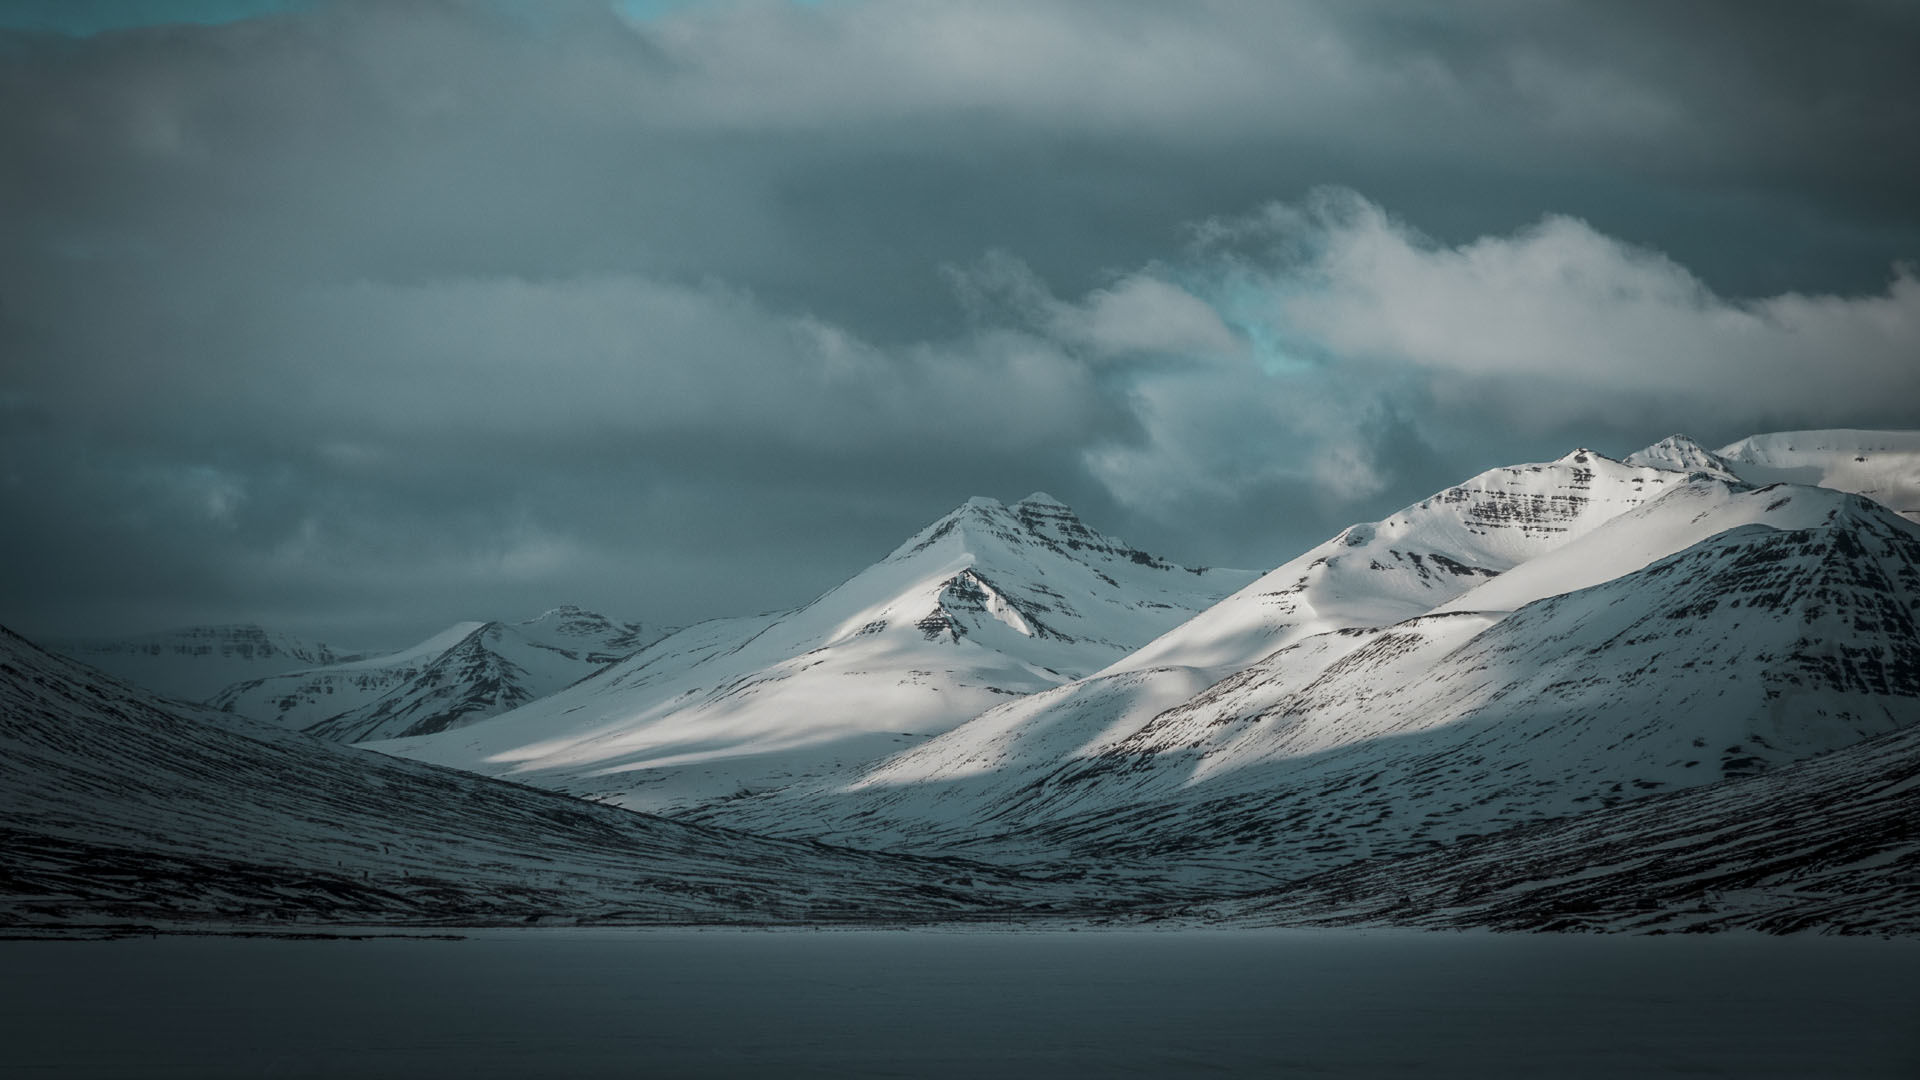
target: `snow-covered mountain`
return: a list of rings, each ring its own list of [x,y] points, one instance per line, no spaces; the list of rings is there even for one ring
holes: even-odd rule
[[[1685,483],[1687,478],[1663,467],[1630,465],[1580,448],[1555,461],[1492,469],[1374,523],[1357,525],[1275,569],[1221,603],[1142,648],[1110,670],[1134,672],[1173,667],[1195,667],[1216,678],[1235,672],[1287,643],[1332,629],[1384,625],[1421,614],[1528,560],[1564,545],[1618,515]]]
[[[1350,530],[1326,549],[1262,580],[1302,582],[1267,606],[1283,616],[1345,614],[1350,625],[1277,632],[1285,645],[1219,681],[1197,666],[1134,669],[1132,659],[1092,678],[1006,705],[920,747],[873,766],[852,784],[802,786],[702,812],[699,819],[826,835],[862,844],[1085,859],[1189,862],[1290,873],[1433,844],[1784,764],[1920,721],[1920,530],[1865,498],[1790,484],[1754,490],[1695,473],[1666,473],[1660,498],[1631,506],[1475,585],[1408,619],[1369,625],[1354,615],[1403,603],[1409,578],[1372,552],[1362,564],[1386,585],[1371,593],[1358,573],[1336,580],[1343,540],[1377,541],[1381,528]],[[1401,532],[1388,553],[1419,547],[1443,529]],[[1212,612],[1169,636],[1173,639],[1217,617]],[[1234,598],[1248,607],[1260,584]]]
[[[556,691],[642,648],[659,636],[638,625],[617,622],[577,607],[563,606],[521,623],[462,622],[402,651],[246,680],[227,687],[211,699],[212,706],[262,722],[301,730],[346,743],[435,732],[497,714]]]
[[[1630,573],[1725,531],[1742,526],[1760,524],[1779,529],[1800,529],[1824,524],[1851,504],[1847,494],[1827,488],[1774,484],[1756,488],[1743,482],[1717,480],[1710,473],[1693,476],[1656,499],[1618,514],[1581,537],[1536,556],[1434,608],[1433,613],[1456,611],[1506,612],[1538,600],[1592,586]]]
[[[211,706],[265,724],[300,730],[340,713],[365,706],[411,680],[434,661],[487,624],[462,621],[414,645],[398,651],[358,657],[341,662],[282,670],[230,684],[206,699]]]
[[[1920,521],[1920,432],[1837,429],[1770,433],[1752,436],[1721,448],[1716,454],[1742,479],[1757,484],[1784,482],[1816,485],[1862,494],[1886,505],[1911,520]]]
[[[1182,839],[1211,835],[1220,846],[1296,851],[1345,836],[1350,850],[1396,849],[1570,813],[1630,796],[1758,772],[1920,722],[1920,637],[1913,606],[1920,598],[1920,531],[1864,498],[1841,496],[1845,503],[1820,525],[1795,530],[1743,525],[1606,583],[1530,603],[1502,619],[1464,611],[1304,641],[1152,720],[1120,743],[1065,770],[1032,811],[1056,821],[1079,814],[1075,792],[1105,786],[1104,798],[1129,801],[1153,791],[1206,804]],[[1257,827],[1224,812],[1238,791],[1261,805]]]
[[[46,647],[162,695],[187,701],[203,701],[234,682],[297,668],[336,664],[358,659],[358,654],[342,652],[320,643],[269,630],[256,625],[196,626],[133,636],[49,640]]]
[[[1673,435],[1626,458],[1627,463],[1694,472],[1760,485],[1781,482],[1820,486],[1870,497],[1912,520],[1920,521],[1920,432],[1835,429],[1769,433],[1751,436],[1711,452],[1686,435]]]
[[[1353,527],[1269,573],[1093,676],[1001,705],[926,745],[868,772],[851,791],[899,789],[920,808],[889,826],[888,813],[867,814],[860,830],[864,842],[894,842],[903,828],[922,835],[934,823],[970,822],[1005,805],[1010,796],[1080,755],[1122,739],[1148,720],[1291,643],[1335,630],[1388,625],[1426,612],[1584,534],[1623,512],[1690,483],[1687,475],[1651,466],[1629,466],[1585,449],[1553,461],[1493,469],[1378,521]],[[849,779],[837,777],[792,791],[798,821],[816,822],[810,810],[866,802],[828,796]],[[744,803],[713,810],[721,818],[754,811]]]
[[[1183,568],[1097,533],[1050,496],[1038,493],[1009,506],[982,497],[971,500],[922,530],[882,561],[795,611],[693,626],[558,694],[455,732],[376,744],[379,749],[651,809],[698,805],[806,776],[841,770],[947,730],[1002,701],[1049,688],[1107,666],[1253,577],[1241,571]]]
[[[403,761],[159,699],[0,630],[0,924],[12,927],[274,921],[519,923],[548,917],[635,923],[922,920],[1042,910],[1058,900],[1098,906],[1070,885],[1037,882],[973,864],[874,855],[677,823],[415,762]]]

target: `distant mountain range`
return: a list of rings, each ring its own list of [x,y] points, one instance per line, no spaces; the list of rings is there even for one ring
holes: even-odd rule
[[[268,630],[256,625],[198,626],[123,637],[49,639],[45,646],[165,696],[191,702],[203,701],[234,682],[293,669],[358,661],[363,654],[341,651],[319,643]]]
[[[661,635],[637,624],[622,623],[574,606],[563,606],[523,622],[461,623],[401,652],[276,674],[230,685],[208,700],[216,708],[343,742],[434,733],[489,717],[555,692],[656,640]]]
[[[252,626],[195,627],[132,637],[54,641],[49,647],[158,693],[343,742],[437,732],[498,713],[552,693],[659,639],[665,631],[617,621],[573,605],[562,605],[525,622],[460,622],[410,647],[392,652],[348,652]]]
[[[289,670],[248,676],[209,696],[222,713],[141,701],[186,723],[316,755],[314,736],[461,770],[499,777],[711,827],[911,856],[888,873],[964,856],[992,894],[947,897],[957,911],[1052,910],[1307,923],[1661,929],[1735,927],[1913,932],[1920,922],[1920,804],[1910,798],[1920,712],[1920,433],[1825,431],[1758,435],[1714,451],[1677,435],[1617,460],[1591,450],[1490,471],[1338,535],[1267,573],[1185,568],[1096,532],[1056,499],[969,500],[842,585],[796,610],[705,623],[663,635],[569,608],[523,623],[464,624],[400,654],[350,658],[264,635]],[[125,711],[79,668],[57,678],[91,688],[86,710]],[[335,746],[314,759],[332,770],[383,759]],[[14,646],[34,694],[47,677],[24,643]],[[94,648],[108,660],[214,655]]]

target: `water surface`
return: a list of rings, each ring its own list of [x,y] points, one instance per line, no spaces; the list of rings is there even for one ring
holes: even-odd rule
[[[114,1077],[925,1076],[948,1077],[1313,1075],[1404,1077],[1573,1076],[1920,1077],[1920,942],[1757,937],[1621,938],[1337,931],[693,931],[556,929],[481,931],[464,940],[305,941],[188,937],[92,942],[0,942],[0,1050],[8,1076]]]

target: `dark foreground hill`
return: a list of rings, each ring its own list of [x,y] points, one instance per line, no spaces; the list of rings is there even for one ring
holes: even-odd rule
[[[1621,805],[1460,843],[1421,856],[1353,864],[1280,889],[1182,915],[1260,924],[1341,926],[1377,925],[1514,930],[1700,932],[1736,929],[1784,932],[1920,935],[1920,729],[1907,728],[1758,776],[1635,800]]]
[[[547,919],[643,923],[877,922],[939,920],[1043,913],[1066,895],[1061,886],[958,861],[884,856],[684,824],[254,725],[212,711],[193,715],[0,629],[0,924],[17,928],[163,922],[509,923]]]

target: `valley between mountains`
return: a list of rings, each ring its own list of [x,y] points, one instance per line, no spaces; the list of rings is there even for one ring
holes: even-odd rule
[[[860,923],[1075,920],[1628,931],[1920,933],[1920,433],[1835,430],[1760,434],[1713,451],[1680,435],[1618,458],[1590,450],[1485,471],[1376,521],[1358,524],[1264,573],[1186,566],[1101,533],[1051,496],[968,500],[838,587],[796,609],[665,628],[563,606],[529,620],[465,622],[401,651],[348,650],[248,626],[42,644],[0,634],[1,919],[28,930],[205,924]]]

